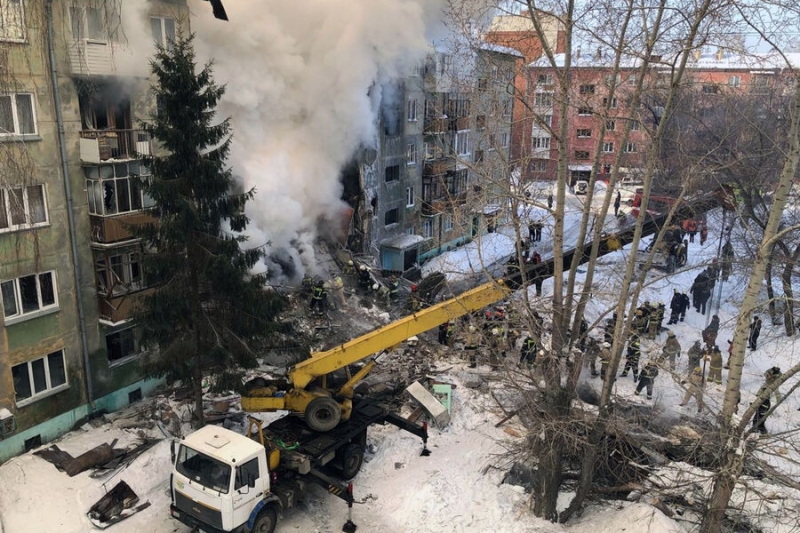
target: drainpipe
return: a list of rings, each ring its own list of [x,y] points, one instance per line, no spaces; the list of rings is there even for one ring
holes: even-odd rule
[[[73,206],[73,201],[67,156],[64,125],[60,95],[58,87],[58,75],[54,44],[54,33],[52,7],[52,0],[47,0],[45,10],[47,25],[47,38],[50,70],[58,138],[59,152],[62,171],[64,191],[67,203],[67,214],[72,256],[74,280],[76,291],[76,299],[84,365],[86,394],[89,402],[90,412],[94,410],[94,397],[89,357],[88,343],[81,283],[81,274],[77,244]]]

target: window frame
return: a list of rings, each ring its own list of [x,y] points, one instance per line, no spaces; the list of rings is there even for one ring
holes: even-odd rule
[[[547,86],[549,85],[553,85],[553,74],[540,73],[542,74],[537,74],[537,78],[536,83],[538,85],[543,85]]]
[[[591,128],[577,128],[576,131],[576,138],[591,138]]]
[[[389,165],[385,167],[384,172],[384,181],[386,184],[400,182],[400,165],[394,164],[396,165]],[[394,170],[391,171],[392,179],[390,179],[390,169],[397,169],[396,176]]]
[[[20,363],[12,366],[12,373],[14,368],[26,365],[31,395],[21,399],[17,399],[17,391],[12,377],[12,385],[14,388],[14,395],[15,403],[18,408],[29,405],[44,398],[58,393],[70,387],[68,371],[67,370],[65,350],[62,348],[38,358]],[[64,373],[64,382],[56,386],[52,386],[52,379],[50,365],[50,356],[56,354],[60,354]],[[37,393],[34,379],[33,364],[39,361],[43,361],[43,366],[45,373],[45,389]]]
[[[400,220],[399,208],[393,208],[384,212],[384,227],[387,227],[398,224]],[[390,213],[394,213],[394,221],[388,222]]]
[[[741,76],[737,75],[730,75],[729,78],[728,82],[728,86],[735,88],[736,88],[740,87],[741,83]]]
[[[407,101],[407,107],[406,111],[407,113],[406,118],[407,122],[418,122],[418,118],[417,99],[412,99]]]
[[[618,101],[616,96],[612,97],[611,96],[610,105],[610,109],[616,109],[618,104]],[[609,103],[609,97],[604,97],[603,100],[603,107],[605,108]]]
[[[0,93],[0,97],[9,97],[11,106],[11,117],[15,131],[8,131],[0,130],[0,140],[20,138],[24,139],[29,138],[35,138],[39,136],[37,118],[36,102],[33,92],[22,91],[14,93]],[[21,96],[26,96],[30,98],[31,116],[33,127],[33,132],[25,133],[20,132],[20,119],[18,109],[17,98]]]
[[[532,138],[532,146],[533,150],[551,150],[551,136],[538,136]]]
[[[553,92],[547,92],[539,91],[534,93],[534,107],[552,107],[554,94]]]
[[[506,149],[504,148],[508,148],[510,136],[508,132],[501,132],[500,135],[500,147]]]
[[[0,188],[0,213],[5,215],[6,227],[0,227],[0,234],[13,232],[48,226],[50,225],[46,184],[36,184],[17,187],[5,188]],[[44,220],[40,222],[31,222],[32,218],[32,213],[29,196],[29,188],[40,187],[42,198],[42,207],[44,215]],[[13,218],[14,212],[11,205],[11,195],[8,193],[13,190],[22,190],[22,210],[25,219],[23,223],[13,224]]]
[[[406,206],[407,208],[411,208],[415,206],[415,199],[414,188],[413,186],[409,186],[407,187],[406,188]]]
[[[26,43],[27,39],[25,17],[25,10],[23,0],[10,0],[15,4],[19,6],[19,11],[18,15],[19,21],[19,31],[20,37],[13,36],[7,37],[4,30],[11,27],[13,27],[4,20],[4,14],[8,6],[9,0],[2,0],[2,5],[0,11],[0,42],[21,43]]]
[[[145,351],[141,348],[140,335],[138,330],[134,325],[105,335],[107,360],[109,368],[117,367],[140,357]],[[109,338],[116,335],[121,335],[124,333],[130,333],[132,336],[133,352],[114,359],[110,358],[111,352],[109,349]],[[120,337],[120,345],[122,341]]]
[[[574,156],[575,160],[589,160],[591,156],[590,151],[586,150],[575,150]]]
[[[417,148],[416,143],[412,142],[407,144],[406,162],[407,166],[412,166],[417,164]]]
[[[577,115],[580,116],[592,116],[593,114],[593,109],[589,106],[579,106],[577,110]]]
[[[423,238],[428,239],[433,238],[433,218],[425,218],[422,222],[421,231]]]
[[[616,131],[616,121],[614,120],[606,120],[606,131]]]
[[[450,213],[445,213],[442,218],[442,230],[445,232],[449,232],[453,230],[455,226],[454,216]]]
[[[57,274],[55,270],[37,272],[15,278],[0,280],[0,299],[3,305],[4,322],[6,326],[43,316],[60,310],[58,294]],[[20,287],[20,280],[30,277],[34,277],[36,284],[37,303],[38,307],[36,310],[24,312],[23,310],[22,291]],[[51,283],[53,295],[53,303],[45,305],[43,301],[41,280],[40,277],[50,274],[51,278]],[[15,313],[10,315],[6,315],[6,305],[5,292],[1,289],[8,283],[12,283],[15,309]]]
[[[607,142],[603,142],[602,148],[602,152],[605,153],[614,153],[614,143],[613,141],[609,141]]]
[[[453,138],[453,145],[454,151],[457,155],[462,156],[466,156],[470,155],[471,151],[470,140],[470,130],[462,130],[456,132],[456,134]]]
[[[635,142],[627,141],[626,145],[624,148],[624,153],[636,153],[638,152],[638,148]]]
[[[583,84],[579,85],[579,94],[586,95],[591,95],[595,94],[595,85],[593,84]]]
[[[113,297],[118,297],[145,289],[144,275],[142,266],[143,255],[140,249],[119,249],[119,253],[105,255],[95,258],[94,265],[97,293],[103,295]],[[138,276],[134,276],[133,264],[138,266]],[[122,272],[121,280],[115,267]],[[108,282],[112,274],[113,274],[112,284]],[[112,262],[116,258],[120,258],[119,262]]]
[[[175,18],[165,15],[152,15],[149,17],[151,25],[151,36],[152,34],[154,20],[158,20],[160,24],[160,29],[159,40],[156,41],[154,36],[154,40],[156,45],[164,47],[167,50],[171,50],[172,46],[170,40],[174,43],[177,37],[178,29],[178,23]],[[173,25],[173,36],[170,38],[167,31],[167,21],[171,21]]]
[[[110,30],[106,28],[102,10],[94,6],[71,6],[69,10],[72,38],[77,41],[81,41],[102,44],[108,44],[113,41]],[[90,10],[98,13],[98,19],[101,26],[99,35],[90,36],[90,27],[88,14]],[[79,35],[75,35],[75,30],[78,26],[74,18],[77,12],[80,17]]]

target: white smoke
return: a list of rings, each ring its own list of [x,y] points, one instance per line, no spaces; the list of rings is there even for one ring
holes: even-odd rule
[[[230,22],[214,20],[208,2],[190,1],[196,53],[200,62],[213,59],[215,80],[228,88],[218,108],[220,117],[232,116],[234,140],[230,164],[246,189],[256,187],[256,198],[248,206],[250,246],[259,246],[269,242],[274,248],[284,248],[302,273],[301,263],[313,271],[313,242],[319,232],[338,223],[345,206],[341,201],[340,170],[360,146],[374,144],[378,87],[405,75],[425,58],[431,30],[441,17],[440,0],[224,0]]]

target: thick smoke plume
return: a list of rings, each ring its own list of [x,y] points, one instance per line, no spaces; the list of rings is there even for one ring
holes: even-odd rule
[[[215,79],[228,87],[219,108],[220,116],[232,116],[234,142],[230,164],[246,190],[255,186],[258,195],[246,211],[252,222],[248,232],[252,247],[270,243],[280,260],[267,266],[273,274],[277,270],[294,277],[307,268],[315,273],[312,244],[316,236],[337,223],[345,207],[340,198],[339,172],[360,146],[374,144],[380,88],[407,73],[422,60],[428,48],[430,31],[441,17],[440,1],[424,0],[224,0],[230,23],[213,19],[208,2],[190,1],[198,60],[213,60]]]

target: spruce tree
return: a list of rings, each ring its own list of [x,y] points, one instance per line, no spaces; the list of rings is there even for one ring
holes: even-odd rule
[[[254,189],[236,195],[231,169],[225,166],[232,138],[229,119],[215,121],[215,108],[225,88],[214,83],[210,63],[197,71],[191,36],[179,36],[170,48],[159,48],[151,64],[158,111],[143,127],[166,155],[148,158],[146,162],[153,176],[142,185],[154,202],[154,222],[135,228],[136,233],[150,250],[143,261],[145,278],[152,291],[139,301],[134,315],[148,353],[142,366],[149,376],[164,376],[171,380],[178,379],[192,387],[198,426],[203,424],[202,398],[204,377],[213,375],[218,383],[256,364],[252,341],[268,333],[283,304],[282,298],[266,287],[265,277],[250,275],[250,271],[260,258],[260,251],[241,249],[245,238],[241,233],[249,222],[244,212],[245,203],[254,197]]]

